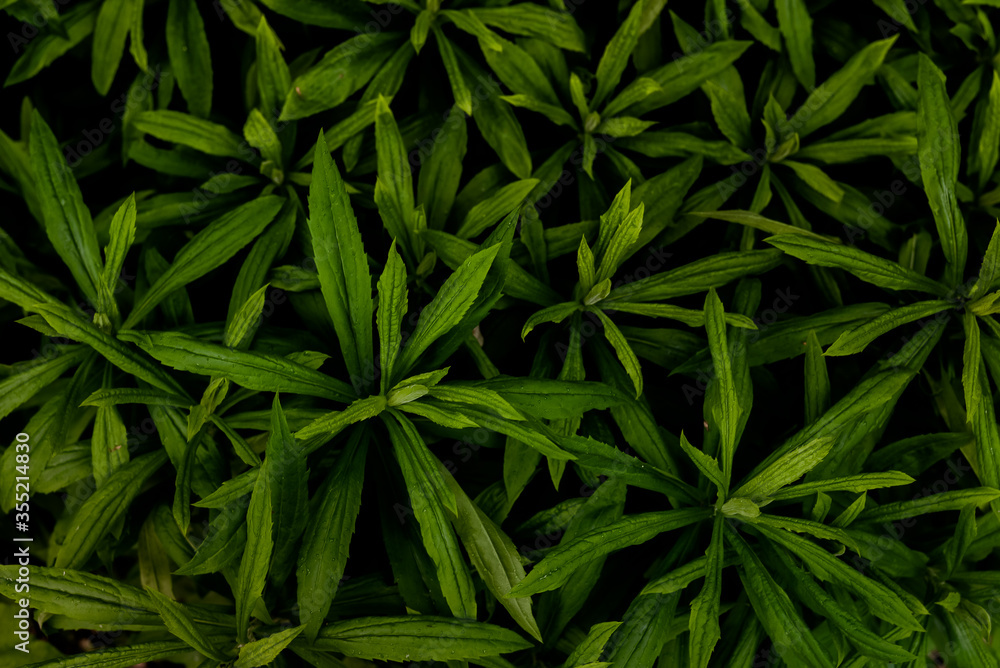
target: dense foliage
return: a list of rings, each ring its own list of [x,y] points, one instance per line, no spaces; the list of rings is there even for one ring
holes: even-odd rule
[[[1000,377],[1000,50],[994,30],[998,0],[704,0],[397,0],[0,0],[10,57],[0,111],[0,321],[2,325],[0,503],[17,537],[0,569],[2,665],[215,667],[421,665],[584,668],[917,666],[1000,667],[991,627],[1000,614],[1000,447],[995,400]],[[31,631],[17,635],[21,607],[32,609]]]

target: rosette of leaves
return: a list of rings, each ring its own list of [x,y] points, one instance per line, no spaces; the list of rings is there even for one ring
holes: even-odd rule
[[[508,49],[491,54],[484,47],[484,54],[497,75],[513,93],[502,98],[510,104],[542,115],[574,134],[549,159],[559,167],[572,158],[590,177],[581,184],[581,202],[585,202],[585,191],[591,198],[603,196],[603,190],[595,179],[594,163],[598,156],[606,156],[606,171],[622,181],[632,179],[638,184],[645,180],[639,167],[622,150],[642,147],[656,121],[644,120],[640,117],[679,101],[732,64],[751,43],[747,42],[725,41],[708,45],[702,52],[661,64],[638,47],[645,42],[655,41],[663,2],[642,0],[632,5],[621,25],[606,46],[593,73],[579,67],[571,68],[563,54],[554,49]],[[711,154],[711,142],[702,142],[693,136],[679,132],[661,143],[665,147],[656,157]],[[620,82],[631,58],[640,72],[635,79],[623,86]],[[733,150],[728,154],[738,162],[741,152]]]
[[[706,440],[699,450],[681,434],[680,447],[697,470],[701,497],[715,496],[715,503],[691,503],[691,497],[671,500],[667,490],[664,504],[674,509],[622,515],[594,522],[589,530],[576,530],[544,555],[509,596],[560,596],[563,601],[584,601],[596,580],[588,574],[595,565],[598,573],[607,554],[649,541],[663,532],[674,532],[673,548],[647,572],[650,578],[621,621],[595,624],[564,665],[583,666],[597,661],[616,666],[653,666],[657,658],[685,656],[691,666],[707,666],[714,654],[720,665],[742,665],[751,659],[766,633],[790,665],[833,666],[845,660],[907,661],[916,659],[925,631],[920,619],[928,613],[918,598],[895,585],[883,572],[860,573],[842,557],[847,549],[858,555],[872,553],[874,522],[985,503],[1000,494],[993,488],[970,489],[864,510],[868,491],[906,484],[913,479],[901,472],[814,475],[795,485],[801,477],[817,470],[841,445],[842,440],[873,429],[863,418],[889,404],[920,368],[911,363],[876,370],[856,388],[819,414],[739,482],[734,482],[734,456],[749,416],[752,394],[744,346],[729,339],[723,306],[712,288],[705,302],[705,321],[716,374],[705,402]],[[651,489],[648,465],[635,458],[619,456],[614,467],[600,461],[612,447],[591,439],[565,436],[563,444],[578,455],[577,465],[595,465],[609,473],[608,496],[600,501],[604,485],[593,495],[594,503],[623,503],[624,488],[612,491],[620,483]],[[807,371],[806,394],[830,397],[825,375]],[[722,598],[723,571],[735,566],[743,589]],[[811,500],[810,519],[801,517],[801,499]],[[701,579],[701,590],[692,599],[684,593]],[[883,620],[882,632],[874,632],[869,616]],[[837,505],[843,509],[829,522],[824,518]],[[743,282],[740,292],[745,293],[752,283]]]

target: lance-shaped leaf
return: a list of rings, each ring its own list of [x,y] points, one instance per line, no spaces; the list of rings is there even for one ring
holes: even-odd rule
[[[716,487],[723,498],[728,495],[729,483],[728,478],[719,467],[718,461],[714,458],[706,454],[701,450],[694,447],[688,440],[682,430],[679,440],[679,443],[682,449],[688,456],[696,466],[700,472],[706,476]]]
[[[615,300],[627,300],[633,302],[656,302],[676,297],[699,293],[714,287],[718,288],[738,278],[763,273],[779,265],[782,260],[780,251],[772,249],[737,252],[723,252],[695,261],[613,289],[606,301],[609,308],[615,308],[610,304]]]
[[[304,626],[296,626],[274,634],[260,640],[253,641],[242,646],[239,651],[239,657],[232,668],[256,668],[269,665],[276,660],[278,656],[305,628]]]
[[[576,461],[578,465],[621,480],[629,485],[659,492],[669,497],[683,499],[693,503],[703,497],[699,490],[678,478],[625,453],[610,445],[593,439],[576,436],[563,436],[556,439],[561,447],[576,456]]]
[[[91,495],[76,512],[72,526],[53,562],[56,568],[77,569],[84,565],[101,539],[111,530],[118,518],[124,515],[132,501],[139,493],[147,479],[167,461],[167,454],[162,450],[138,457],[120,468],[105,481],[104,485]]]
[[[372,309],[371,283],[367,259],[358,227],[343,180],[330,155],[324,138],[321,133],[316,143],[313,173],[309,194],[310,216],[308,220],[312,241],[312,245],[323,296],[334,325],[342,354],[355,386],[360,390],[373,363],[372,348]],[[390,178],[392,173],[381,172],[381,178]]]
[[[309,521],[298,558],[297,575],[298,586],[297,599],[307,639],[314,640],[329,610],[344,572],[357,515],[360,509],[367,441],[362,430],[352,435],[333,468],[315,495]]]
[[[960,143],[956,121],[945,85],[945,76],[925,54],[919,54],[917,124],[918,153],[922,182],[932,211],[943,252],[950,266],[947,275],[953,284],[961,279],[965,267],[968,245],[967,231],[958,203],[956,191],[960,159]]]
[[[54,659],[41,664],[49,668],[125,668],[172,657],[190,649],[186,642],[170,640],[139,643],[120,647],[113,647],[96,651],[83,653],[58,659]]]
[[[607,45],[599,62],[596,73],[597,87],[590,105],[592,109],[599,109],[606,98],[621,81],[621,75],[628,63],[629,59],[639,40],[641,19],[645,10],[644,3],[640,2],[633,6],[624,22],[620,25],[612,38]]]
[[[511,591],[511,596],[528,596],[544,591],[555,589],[569,580],[576,569],[615,550],[643,543],[662,533],[683,527],[710,516],[710,510],[699,508],[687,508],[678,510],[651,512],[628,516],[615,523],[585,533],[569,543],[552,549],[528,574],[526,578]]]
[[[349,402],[353,395],[351,388],[342,382],[289,359],[268,354],[231,349],[177,332],[120,331],[119,338],[136,344],[153,357],[169,367],[202,375],[227,378],[247,389],[269,392],[287,392],[322,397],[338,401]]]
[[[214,643],[203,631],[199,624],[183,604],[173,601],[154,589],[148,589],[149,599],[163,620],[167,628],[171,633],[185,642],[207,658],[222,662],[230,660],[218,642]]]
[[[267,581],[273,547],[272,519],[272,503],[269,476],[265,470],[265,474],[257,476],[247,513],[247,538],[246,547],[241,560],[234,590],[236,609],[237,638],[242,642],[246,642],[248,638],[247,632],[252,611],[262,594]],[[267,469],[271,465],[266,459],[261,468]]]
[[[495,378],[476,382],[476,386],[494,391],[518,409],[536,417],[551,419],[578,417],[590,410],[602,410],[626,402],[628,397],[610,385],[588,381],[570,381],[540,378],[519,378],[499,376]]]
[[[104,251],[105,257],[103,270],[99,290],[101,297],[101,307],[104,312],[111,314],[117,322],[118,310],[114,295],[118,292],[119,282],[126,256],[134,240],[136,212],[135,197],[134,193],[128,197],[115,214],[112,220],[109,233],[110,240]]]
[[[809,134],[835,120],[843,114],[860,92],[863,87],[873,81],[873,76],[881,65],[890,48],[896,40],[895,36],[888,39],[872,42],[852,56],[842,68],[809,93],[809,97],[788,121],[790,126],[795,128],[800,138],[804,138]]]
[[[379,337],[380,373],[381,390],[384,395],[392,385],[394,366],[402,341],[401,326],[407,310],[406,268],[396,249],[395,239],[391,244],[386,264],[378,282],[379,303],[376,317]]]
[[[133,11],[142,11],[142,5],[124,0],[112,0],[102,4],[95,27],[92,52],[91,77],[95,87],[102,96],[106,96],[112,83],[124,51],[125,42],[133,20]]]
[[[916,659],[915,655],[892,642],[881,637],[865,626],[852,610],[843,606],[783,553],[778,552],[786,571],[794,578],[799,594],[809,606],[824,616],[837,628],[841,631],[851,644],[855,646],[861,654],[883,661],[892,662],[901,662]]]
[[[291,81],[289,69],[281,53],[281,44],[276,34],[267,22],[262,13],[255,29],[257,86],[260,97],[260,106],[266,119],[273,123],[280,114],[282,106],[291,86]]]
[[[507,596],[512,587],[524,579],[525,573],[518,551],[511,539],[468,497],[445,467],[440,464],[441,474],[456,500],[457,510],[453,524],[477,571],[489,590],[508,611],[521,628],[541,642],[541,634],[532,612],[530,598],[512,598]]]
[[[906,603],[889,588],[874,580],[863,575],[843,561],[835,557],[818,545],[793,533],[762,524],[756,525],[765,536],[778,543],[802,559],[814,574],[821,578],[835,583],[849,590],[868,605],[873,614],[900,627],[920,632],[924,629],[914,618]]]
[[[177,254],[169,268],[150,287],[139,304],[135,306],[123,325],[127,329],[135,326],[156,306],[173,292],[220,266],[264,230],[278,212],[282,205],[282,198],[275,196],[265,196],[246,203],[216,219],[192,238]]]
[[[99,296],[97,287],[101,280],[102,266],[97,239],[91,215],[84,201],[72,171],[67,164],[57,140],[46,122],[36,110],[32,115],[30,141],[30,152],[31,167],[42,205],[44,229],[49,240],[70,271],[83,293],[92,304],[97,304]]]
[[[977,299],[991,290],[997,283],[1000,278],[1000,220],[998,220],[991,237],[980,268],[978,278],[970,293],[970,299]]]
[[[873,341],[880,336],[904,324],[935,315],[955,305],[951,302],[944,300],[919,302],[888,311],[871,320],[841,334],[835,342],[823,353],[828,356],[837,356],[853,354],[861,352]]]
[[[727,339],[723,306],[714,288],[711,287],[705,301],[706,330],[715,371],[715,380],[718,384],[719,390],[718,414],[716,418],[721,432],[721,468],[728,481],[736,444],[737,432],[742,412],[736,392],[730,348]]]
[[[189,147],[208,155],[237,158],[244,160],[255,160],[256,155],[247,143],[236,134],[224,126],[185,113],[168,110],[139,111],[130,120],[130,127],[159,139]]]
[[[387,101],[380,96],[375,113],[375,130],[378,167],[378,176],[375,188],[375,201],[384,224],[393,239],[399,243],[404,257],[414,266],[419,259],[414,224],[414,199],[412,173],[405,144]]]
[[[716,644],[721,637],[719,622],[721,585],[721,577],[723,562],[724,515],[718,512],[715,517],[710,544],[705,554],[706,561],[704,570],[705,582],[702,589],[692,602],[689,623],[690,638],[689,643],[689,661],[692,668],[706,668]]]
[[[812,24],[808,9],[804,0],[776,0],[776,5],[779,29],[784,39],[789,61],[797,79],[807,91],[812,91],[815,87],[815,66],[812,51],[813,47]]]
[[[892,290],[914,290],[945,297],[949,292],[947,287],[914,271],[907,269],[896,263],[851,247],[799,235],[780,235],[770,237],[764,240],[788,254],[814,265],[840,268],[867,282]]]
[[[501,248],[501,244],[495,244],[476,253],[470,257],[447,279],[434,298],[422,311],[417,326],[402,351],[397,362],[398,375],[403,375],[414,367],[422,354],[433,342],[447,333],[462,320],[475,301],[497,254]]]
[[[977,487],[968,489],[948,491],[921,497],[916,499],[885,504],[873,509],[867,510],[859,516],[858,521],[868,523],[881,523],[914,517],[930,513],[959,510],[970,504],[978,506],[989,502],[1000,497],[1000,490],[987,487]]]
[[[784,488],[770,495],[773,500],[781,500],[799,498],[822,492],[826,493],[839,491],[858,492],[895,486],[905,485],[915,482],[913,478],[906,474],[898,471],[889,471],[882,473],[869,473],[804,483]]]
[[[410,420],[393,411],[383,420],[388,428],[396,457],[401,469],[425,547],[436,567],[437,576],[449,607],[455,616],[474,619],[476,615],[475,593],[471,577],[445,511],[456,514],[457,507],[455,496],[447,486],[440,471],[440,464],[429,450]]]
[[[598,308],[591,308],[592,312],[596,313],[602,324],[605,337],[610,344],[633,384],[636,399],[642,394],[643,378],[639,361],[624,335],[607,315]]]
[[[200,117],[207,117],[211,109],[213,85],[213,71],[211,61],[211,55],[203,21],[194,0],[170,0],[167,14],[166,29],[167,48],[172,72],[191,112]]]
[[[0,419],[5,418],[13,411],[52,383],[68,370],[80,364],[89,353],[86,347],[80,346],[64,350],[52,359],[26,364],[27,368],[8,377],[0,383]]]
[[[269,477],[268,486],[271,493],[271,513],[273,522],[272,533],[275,545],[271,562],[270,581],[279,587],[291,572],[298,549],[298,540],[307,522],[307,486],[301,483],[309,478],[303,446],[292,435],[276,392],[272,405],[271,430],[266,447],[264,472]]]
[[[755,614],[775,644],[780,644],[784,651],[793,655],[805,665],[821,668],[833,668],[834,664],[820,645],[810,629],[805,624],[785,590],[776,582],[757,556],[735,530],[727,527],[726,539],[735,549],[742,561],[740,576]]]
[[[130,617],[128,625],[134,628],[163,629],[163,624],[145,591],[116,579],[71,569],[53,568],[32,565],[30,589],[32,607],[49,614],[64,616],[95,625],[121,625],[122,616]],[[13,564],[0,566],[0,593],[12,600],[23,597],[16,591],[19,565]]]
[[[834,444],[834,439],[829,437],[818,437],[802,446],[783,455],[743,484],[732,494],[762,501],[783,487],[795,481],[818,465],[830,452]]]
[[[399,617],[363,617],[330,623],[323,628],[314,646],[321,651],[336,651],[352,657],[390,661],[425,661],[472,660],[477,662],[532,646],[513,631],[487,623],[426,615],[410,615]]]

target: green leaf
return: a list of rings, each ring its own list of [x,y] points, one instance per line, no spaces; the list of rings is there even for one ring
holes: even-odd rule
[[[388,429],[396,457],[403,474],[413,511],[418,523],[424,546],[435,565],[442,592],[452,613],[457,617],[476,619],[475,592],[471,578],[445,511],[456,514],[457,504],[455,497],[442,476],[440,463],[430,451],[410,420],[397,412],[391,411],[384,421]]]
[[[32,608],[53,615],[61,615],[98,626],[103,625],[121,627],[123,614],[128,620],[127,625],[135,628],[162,629],[163,625],[146,591],[118,580],[77,570],[32,565],[30,589]],[[10,599],[16,600],[20,592],[16,592],[19,564],[0,565],[0,593]]]
[[[140,111],[131,117],[131,127],[138,131],[151,135],[159,139],[189,147],[209,155],[253,160],[256,156],[244,140],[224,126],[191,115],[168,110]]]
[[[269,392],[287,392],[327,398],[337,401],[350,402],[354,396],[351,388],[342,382],[289,359],[268,354],[236,350],[210,343],[176,332],[120,331],[119,338],[136,344],[150,355],[169,367],[202,375],[227,378],[247,389]]]
[[[112,528],[118,518],[123,516],[134,498],[138,495],[147,479],[167,461],[167,454],[163,450],[138,457],[121,467],[105,481],[104,485],[91,495],[76,512],[72,527],[55,557],[54,564],[55,568],[76,569],[84,566],[99,542]]]
[[[717,407],[718,413],[715,417],[721,436],[721,468],[728,485],[742,411],[736,392],[731,354],[727,340],[723,306],[714,288],[710,289],[705,301],[705,326],[715,371],[715,380],[718,384],[720,398]]]
[[[371,283],[367,260],[360,233],[342,178],[331,158],[324,138],[321,133],[316,143],[313,174],[309,195],[310,216],[308,222],[322,293],[335,329],[339,343],[353,386],[359,391],[367,385],[366,379],[370,377],[373,363],[372,342],[372,312]],[[382,177],[392,176],[383,171]],[[412,209],[412,191],[410,203]]]
[[[456,48],[453,44],[444,34],[436,24],[432,26],[441,57],[452,89],[456,108],[468,115],[473,114],[472,94],[456,54]]]
[[[782,489],[770,495],[773,500],[784,500],[809,496],[816,493],[824,493],[840,491],[861,492],[868,490],[910,484],[915,480],[907,474],[896,471],[889,471],[884,473],[871,473],[848,476],[804,483]]]
[[[326,53],[320,61],[294,78],[287,93],[279,120],[288,121],[307,117],[338,106],[368,83],[397,50],[405,39],[405,34],[398,31],[382,31],[374,35],[362,33],[344,41]],[[362,17],[359,23],[352,23],[343,27],[349,29],[367,22],[362,5]]]
[[[983,190],[994,172],[1000,152],[1000,123],[997,119],[1000,115],[1000,78],[994,70],[988,95],[984,102],[980,101],[981,109],[977,109],[977,120],[981,113],[981,126],[974,129],[969,154],[969,173],[978,173],[978,189]]]
[[[296,437],[303,440],[321,436],[327,439],[331,438],[347,426],[379,415],[387,406],[386,397],[378,395],[356,400],[343,410],[329,413],[312,421],[296,433]]]
[[[36,666],[47,668],[74,668],[78,667],[93,668],[128,668],[140,664],[170,658],[188,649],[187,643],[176,641],[155,641],[135,644],[127,646],[110,648],[47,661]]]
[[[900,627],[919,632],[924,628],[916,621],[906,604],[889,588],[874,580],[863,575],[843,561],[833,556],[823,548],[790,532],[759,523],[755,525],[767,537],[777,542],[802,559],[813,573],[823,580],[828,580],[847,589],[867,604],[873,614]]]
[[[421,161],[416,194],[417,203],[423,206],[427,217],[427,225],[430,230],[439,230],[443,228],[454,203],[459,186],[463,169],[462,162],[466,154],[467,138],[467,124],[464,112],[457,108],[453,107],[444,121],[436,138],[434,149]]]
[[[272,463],[266,460],[262,467],[266,473],[257,476],[247,513],[247,543],[241,559],[234,592],[236,608],[236,618],[237,636],[241,643],[247,642],[250,617],[255,605],[262,595],[271,563],[271,556],[274,545],[272,534],[273,521],[272,514],[272,499],[270,487],[270,475],[266,472]]]
[[[717,219],[740,224],[772,234],[781,235],[782,237],[803,236],[809,238],[832,243],[835,239],[814,233],[809,230],[769,219],[757,213],[741,210],[700,212],[698,211],[688,212],[687,215]]]
[[[279,14],[309,25],[350,30],[363,23],[370,18],[363,3],[346,0],[330,3],[323,0],[262,0],[262,4]]]
[[[806,343],[807,347],[804,373],[805,377],[805,411],[807,424],[813,422],[829,409],[830,401],[830,383],[822,349],[815,330],[809,330],[808,337]]]
[[[1000,497],[1000,490],[987,487],[965,489],[949,491],[925,496],[907,501],[888,503],[872,509],[867,510],[858,518],[858,522],[871,523],[877,523],[890,522],[935,512],[959,510],[970,504],[980,506]]]
[[[527,196],[539,182],[537,179],[526,179],[513,182],[500,188],[489,197],[482,200],[469,210],[456,232],[456,236],[465,239],[474,238],[496,223],[511,212],[520,208]]]
[[[538,641],[542,641],[541,634],[532,612],[530,598],[511,598],[506,596],[512,588],[525,578],[525,573],[518,551],[511,539],[465,494],[452,475],[445,470],[441,475],[456,499],[457,507],[453,524],[476,570],[492,594],[507,610],[518,625]]]
[[[401,327],[407,308],[406,270],[404,264],[395,247],[395,240],[390,247],[388,258],[383,272],[378,281],[378,293],[379,297],[377,319],[380,347],[380,357],[381,391],[384,395],[388,391],[393,375],[393,366],[402,342]]]
[[[720,613],[721,577],[723,561],[724,514],[717,513],[714,520],[711,541],[705,555],[705,582],[702,589],[692,602],[689,623],[690,638],[689,643],[689,661],[692,668],[706,668],[715,647],[721,636],[718,618]]]
[[[967,256],[968,240],[965,224],[958,203],[956,192],[960,158],[960,146],[956,121],[946,89],[944,75],[925,54],[920,54],[918,73],[918,155],[922,180],[945,257],[950,265],[947,274],[951,283],[959,283],[963,274]]]
[[[530,644],[513,631],[489,624],[468,620],[422,615],[410,615],[399,617],[360,617],[328,624],[322,630],[315,644],[315,648],[325,651],[335,651],[354,657],[387,661],[432,661],[465,660],[482,661],[486,658],[530,648]]]
[[[544,559],[531,570],[523,581],[511,590],[511,596],[528,596],[557,588],[569,581],[575,570],[613,551],[646,542],[664,532],[681,528],[710,516],[710,510],[699,508],[688,508],[678,510],[649,512],[625,517],[615,523],[586,532],[567,544],[561,544],[547,553]]]
[[[142,11],[142,5],[124,0],[111,0],[102,4],[96,20],[92,49],[91,76],[95,87],[100,95],[105,96],[109,91],[124,51],[125,41],[133,22],[133,11]]]
[[[626,300],[634,302],[658,302],[681,296],[700,293],[712,288],[718,288],[736,279],[765,272],[779,265],[783,259],[780,251],[772,249],[749,251],[719,253],[615,288],[609,295],[608,300]],[[609,308],[616,307],[609,304]]]
[[[278,196],[264,196],[246,203],[216,219],[198,233],[178,251],[171,266],[148,289],[140,302],[135,306],[123,325],[125,329],[133,328],[157,305],[175,291],[223,264],[265,229],[281,208],[282,202]]]
[[[780,456],[772,463],[748,480],[734,492],[732,496],[741,496],[762,502],[783,487],[794,482],[814,468],[829,454],[834,444],[834,439],[829,437],[818,437],[799,447]]]
[[[412,265],[416,265],[418,254],[413,214],[414,206],[412,175],[406,147],[386,100],[380,97],[375,114],[375,132],[378,163],[378,177],[375,189],[375,201],[383,222],[393,239],[400,244],[402,254]]]
[[[168,598],[154,589],[147,589],[150,601],[160,615],[170,632],[209,659],[222,662],[228,661],[229,657],[217,644],[212,642],[203,632],[202,628],[185,606]]]
[[[753,43],[748,41],[722,40],[711,44],[697,52],[674,60],[653,70],[645,72],[643,76],[631,83],[609,102],[601,113],[605,118],[620,115],[640,117],[646,113],[677,101],[698,89],[702,84],[730,66]]]
[[[232,668],[256,668],[268,665],[275,661],[280,653],[303,632],[306,626],[296,626],[274,634],[260,640],[253,641],[242,646],[239,651],[239,657]]]
[[[282,46],[277,36],[262,13],[254,32],[257,59],[256,64],[257,87],[260,97],[260,107],[266,119],[272,123],[279,117],[282,105],[291,88],[291,81],[289,69],[281,53]]]
[[[498,7],[479,7],[470,9],[469,13],[473,15],[483,23],[507,32],[543,40],[561,49],[583,53],[586,49],[584,34],[569,12],[555,10],[532,3],[521,2],[512,6]]]
[[[88,354],[87,348],[81,346],[65,350],[52,359],[42,359],[37,362],[25,364],[25,368],[11,375],[0,383],[0,419],[7,417],[10,413],[29,400],[39,392],[49,386],[65,372],[79,365]]]
[[[740,556],[742,564],[740,577],[756,616],[774,643],[783,648],[785,654],[793,656],[804,665],[819,668],[833,668],[834,664],[803,620],[786,592],[766,569],[758,557],[735,530],[727,527],[726,538]]]
[[[213,86],[213,71],[209,46],[202,19],[194,0],[170,0],[167,13],[166,30],[167,50],[169,55],[171,70],[192,114],[202,118],[207,117],[211,110]]]
[[[316,493],[298,558],[297,573],[297,599],[306,637],[314,641],[335,597],[348,557],[349,548],[360,506],[367,446],[367,441],[362,432],[355,431],[337,460],[337,466],[332,469]]]
[[[624,403],[627,397],[611,386],[602,383],[585,381],[570,381],[540,378],[519,378],[500,376],[495,378],[476,382],[478,387],[494,391],[516,408],[536,417],[551,419],[579,417],[590,410],[603,410]]]
[[[42,205],[44,229],[48,238],[88,300],[95,305],[99,303],[98,286],[101,282],[102,266],[97,239],[91,215],[84,202],[72,170],[68,167],[54,135],[36,109],[32,114],[29,158]]]
[[[598,64],[596,73],[597,87],[590,104],[591,108],[598,109],[603,102],[611,93],[621,80],[621,76],[639,40],[640,24],[645,4],[644,2],[637,2],[633,6],[624,22],[620,25],[614,35],[608,43]]]
[[[815,66],[812,53],[813,47],[812,24],[808,9],[804,0],[776,0],[776,6],[779,29],[783,37],[788,55],[788,60],[795,75],[798,80],[806,90],[811,92],[815,87]]]
[[[519,179],[529,179],[532,174],[532,160],[522,128],[509,104],[501,98],[499,84],[495,81],[467,55],[460,51],[457,54],[463,78],[469,82],[476,82],[478,88],[487,89],[481,94],[477,94],[476,104],[472,105],[471,114],[484,139],[493,149],[504,165]],[[518,10],[534,6],[527,3],[522,3],[517,6]]]
[[[723,472],[720,468],[717,459],[708,455],[701,450],[694,447],[688,440],[682,431],[679,439],[679,443],[682,449],[696,466],[700,472],[706,476],[716,487],[719,491],[720,497],[724,498],[728,495],[729,483],[728,477]]]
[[[703,495],[695,488],[676,477],[623,452],[613,446],[593,439],[576,436],[563,436],[557,439],[560,447],[575,455],[577,465],[601,474],[609,475],[633,486],[659,492],[669,497],[696,501]]]
[[[397,361],[396,367],[400,376],[412,370],[422,354],[433,342],[446,334],[461,322],[476,300],[502,244],[496,244],[479,251],[467,259],[462,264],[443,284],[437,294],[420,314],[420,318],[412,335],[407,341]]]
[[[543,106],[561,110],[561,103],[549,80],[539,65],[529,53],[513,42],[494,36],[495,47],[480,38],[480,46],[487,63],[491,69],[509,89],[515,93],[517,98],[532,100]]]
[[[303,446],[291,434],[277,392],[272,403],[271,429],[266,446],[264,472],[269,478],[267,486],[271,493],[272,534],[274,542],[274,550],[271,561],[270,580],[275,585],[282,585],[293,567],[298,548],[298,540],[306,526],[307,516],[307,487],[300,483],[309,478]]]
[[[596,313],[602,324],[605,337],[612,347],[633,384],[637,398],[642,394],[643,384],[643,377],[638,359],[624,335],[605,313],[598,308],[592,308],[592,312]]]
[[[903,267],[896,263],[851,247],[799,235],[783,234],[770,237],[764,240],[788,254],[814,265],[840,268],[867,282],[892,290],[915,290],[945,297],[949,292],[947,287],[918,273]]]
[[[26,47],[23,54],[12,67],[4,83],[4,88],[30,79],[78,44],[94,30],[96,18],[98,14],[98,0],[93,0],[75,6],[63,15],[60,20],[65,30],[65,37],[56,31],[45,31],[35,37]],[[33,25],[31,21],[26,21],[22,25]],[[16,39],[19,35],[12,33]]]
[[[869,321],[855,328],[842,333],[824,354],[828,356],[837,356],[853,354],[861,352],[873,341],[878,337],[902,325],[935,315],[954,306],[953,302],[942,300],[919,302],[888,311]]]
[[[803,139],[813,132],[839,118],[855,99],[863,87],[873,81],[873,75],[878,70],[896,39],[895,37],[873,42],[851,56],[843,67],[810,92],[809,96],[788,121],[790,127]]]

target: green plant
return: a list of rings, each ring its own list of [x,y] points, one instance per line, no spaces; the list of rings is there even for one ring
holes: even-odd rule
[[[999,666],[993,626],[1000,609],[1000,450],[995,385],[1000,382],[1000,171],[1000,88],[993,2],[717,0],[666,7],[665,1],[457,0],[416,2],[251,0],[45,3],[1,0],[16,61],[9,65],[0,135],[0,183],[10,216],[0,230],[0,317],[7,356],[0,367],[0,415],[9,444],[0,455],[0,504],[21,540],[0,572],[1,613],[15,620],[3,665],[363,666],[740,667]]]

